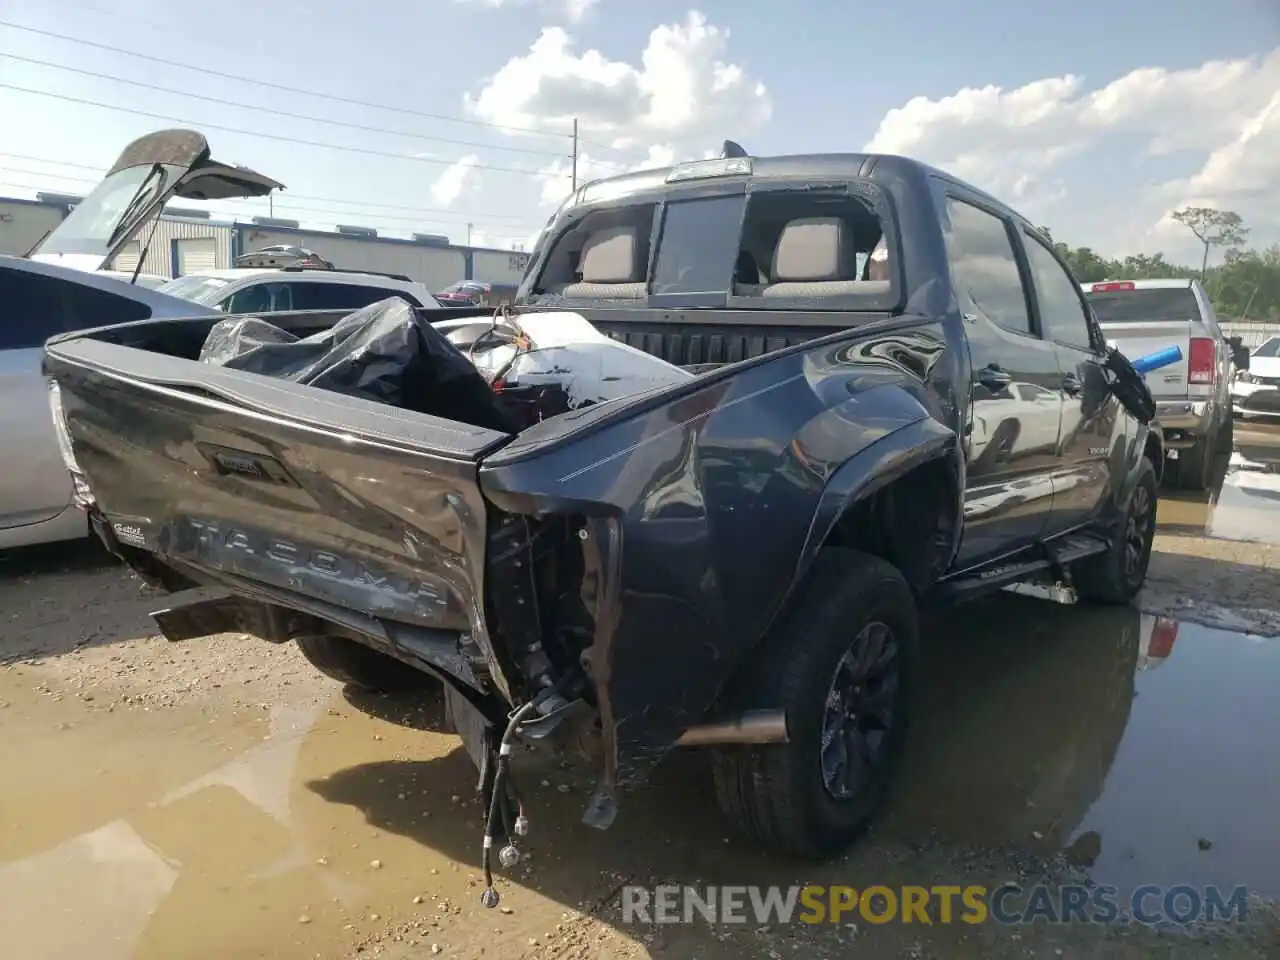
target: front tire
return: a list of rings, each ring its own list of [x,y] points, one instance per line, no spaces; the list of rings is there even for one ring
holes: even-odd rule
[[[1140,591],[1145,581],[1156,529],[1157,487],[1154,465],[1144,456],[1139,467],[1138,478],[1125,506],[1123,519],[1117,526],[1108,550],[1080,561],[1073,565],[1072,573],[1078,596],[1082,600],[1108,604],[1126,604]]]
[[[434,677],[353,640],[325,635],[296,637],[295,642],[305,658],[323,674],[344,684],[375,693],[409,692],[424,689],[439,682]]]
[[[883,802],[905,742],[908,702],[918,658],[919,630],[914,596],[901,574],[884,560],[851,550],[822,550],[799,597],[752,655],[729,696],[730,710],[782,708],[788,719],[789,743],[776,745],[718,747],[712,753],[714,785],[721,810],[739,830],[770,850],[824,860],[848,848],[862,833]]]

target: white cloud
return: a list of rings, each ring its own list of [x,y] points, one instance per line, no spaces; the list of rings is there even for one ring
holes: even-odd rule
[[[651,32],[637,64],[611,60],[595,49],[577,53],[571,36],[559,26],[546,28],[525,54],[507,61],[466,104],[475,117],[506,127],[526,128],[567,133],[576,117],[583,138],[607,142],[618,157],[601,158],[598,144],[587,143],[579,155],[579,182],[625,170],[668,165],[674,160],[701,155],[727,137],[737,139],[765,124],[771,115],[771,101],[763,84],[749,75],[745,68],[727,61],[729,32],[712,24],[700,12],[690,11],[682,22],[660,25]],[[558,203],[570,190],[569,159],[550,164],[540,172],[544,204]]]
[[[539,6],[553,15],[560,16],[570,23],[577,23],[584,19],[587,13],[596,6],[599,0],[536,0]],[[455,2],[495,9],[528,5],[532,0],[455,0]]]
[[[1115,209],[1124,211],[1110,238],[1115,245],[1142,246],[1153,239],[1186,238],[1161,232],[1169,210],[1194,203],[1236,210],[1250,223],[1280,228],[1280,168],[1274,161],[1280,142],[1280,49],[1266,57],[1210,62],[1181,71],[1157,67],[1139,68],[1097,89],[1088,90],[1082,77],[1071,75],[1042,79],[1008,91],[997,86],[966,88],[936,101],[920,96],[886,114],[866,149],[910,155],[934,164],[1012,201],[1030,215],[1047,209],[1067,194],[1062,177],[1069,172],[1069,161],[1104,144],[1110,138],[1125,138],[1124,150],[1165,164],[1184,164],[1186,173],[1150,181],[1141,196],[1117,197]],[[1103,166],[1093,178],[1095,187],[1106,190],[1108,169]]]
[[[514,229],[508,230],[473,229],[469,235],[469,244],[474,247],[505,250],[531,251],[540,231],[529,232],[519,232]]]
[[[577,182],[579,186],[594,179],[636,171],[670,166],[678,160],[692,159],[692,155],[685,153],[677,154],[676,148],[669,144],[656,144],[649,147],[644,158],[633,162],[606,160],[587,152],[579,153],[577,165]],[[561,161],[554,161],[539,171],[538,177],[542,185],[540,201],[543,207],[553,207],[559,204],[571,191],[574,180],[572,162],[568,159]]]
[[[920,96],[887,113],[866,149],[873,152],[906,154],[932,163],[1001,196],[1028,196],[1042,175],[1085,145],[1071,116],[1077,108],[1081,78],[1069,75],[1037,81],[1007,92],[996,86],[968,88],[936,101]]]
[[[1280,152],[1280,92],[1273,92],[1263,107],[1243,122],[1231,137],[1211,151],[1198,171],[1189,177],[1164,183],[1162,190],[1167,196],[1179,198],[1176,205],[1212,206],[1235,209],[1244,215],[1270,222],[1280,221],[1280,170],[1275,159]]]
[[[435,204],[442,207],[450,207],[462,194],[468,186],[475,186],[475,169],[479,159],[477,154],[469,154],[459,159],[444,170],[430,188],[430,195]]]

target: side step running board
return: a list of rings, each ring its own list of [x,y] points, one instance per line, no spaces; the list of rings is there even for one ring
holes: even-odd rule
[[[1000,562],[941,582],[929,593],[927,600],[929,605],[945,606],[975,598],[1004,589],[1014,584],[1022,584],[1047,571],[1055,581],[1069,592],[1070,599],[1065,599],[1065,592],[1055,596],[1051,586],[1049,598],[1063,602],[1074,602],[1074,590],[1070,588],[1069,565],[1078,560],[1104,552],[1110,547],[1107,541],[1089,534],[1075,534],[1039,546],[1040,555]],[[1033,588],[1023,592],[1040,596],[1041,592]]]

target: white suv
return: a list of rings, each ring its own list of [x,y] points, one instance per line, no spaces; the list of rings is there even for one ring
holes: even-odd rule
[[[255,314],[292,311],[336,309],[355,310],[392,296],[399,296],[420,307],[437,310],[441,306],[425,285],[400,275],[355,271],[322,270],[294,267],[278,268],[233,268],[183,276],[165,283],[158,291],[230,313]]]

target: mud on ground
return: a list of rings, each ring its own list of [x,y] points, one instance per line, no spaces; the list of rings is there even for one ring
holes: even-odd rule
[[[1138,613],[1087,612],[1023,598],[1002,598],[940,626],[934,709],[885,820],[840,863],[817,867],[766,859],[728,835],[713,806],[703,757],[681,754],[626,806],[613,830],[597,835],[577,822],[591,784],[583,771],[554,765],[521,771],[534,819],[527,859],[501,879],[502,908],[487,912],[478,906],[480,814],[473,801],[474,771],[443,723],[438,702],[359,696],[319,676],[294,649],[232,634],[174,645],[155,637],[147,613],[163,603],[95,549],[30,551],[0,559],[0,770],[0,926],[14,956],[119,958],[288,957],[692,958],[939,957],[1278,957],[1280,944],[1268,902],[1258,900],[1249,927],[1155,932],[1141,928],[849,925],[781,928],[624,925],[618,892],[622,883],[998,884],[1087,877],[1078,832],[1097,819],[1108,771],[1130,754],[1168,751],[1169,744],[1134,742],[1133,674],[1140,630]],[[1158,538],[1142,608],[1180,619],[1190,643],[1226,650],[1234,638],[1198,626],[1280,635],[1280,548],[1194,537],[1183,524]],[[1235,848],[1253,821],[1239,811],[1199,820],[1175,806],[1155,811],[1187,864],[1212,864],[1186,882],[1229,882],[1233,869],[1273,876]],[[1255,726],[1273,728],[1240,764],[1280,766],[1275,717],[1266,713]],[[1101,842],[1123,859],[1124,836],[1101,828]],[[1276,809],[1274,795],[1252,795],[1250,804]],[[1229,704],[1201,703],[1197,710],[1230,711]],[[1151,697],[1165,696],[1151,673]]]

